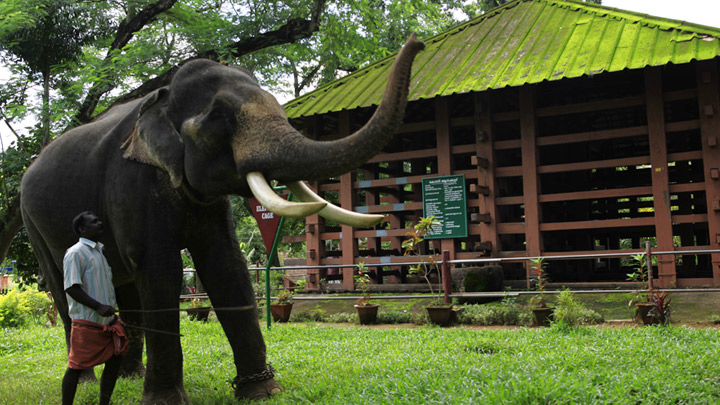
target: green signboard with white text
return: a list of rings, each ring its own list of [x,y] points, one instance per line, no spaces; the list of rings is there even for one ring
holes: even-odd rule
[[[426,237],[430,239],[439,239],[467,237],[467,205],[465,189],[465,175],[453,175],[440,177],[426,178],[422,179],[423,205],[423,217],[435,216],[435,220],[440,222],[439,226],[433,227]]]

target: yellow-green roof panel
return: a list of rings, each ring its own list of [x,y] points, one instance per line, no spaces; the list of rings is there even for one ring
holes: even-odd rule
[[[425,40],[426,49],[418,55],[414,64],[409,99],[413,100],[543,82],[652,66],[687,63],[693,60],[707,60],[720,57],[720,29],[572,0],[516,0]],[[291,101],[284,106],[290,118],[377,105],[381,99],[395,54]]]

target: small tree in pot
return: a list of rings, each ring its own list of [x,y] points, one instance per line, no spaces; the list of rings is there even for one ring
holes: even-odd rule
[[[402,242],[402,246],[405,251],[403,255],[419,257],[419,263],[409,268],[409,274],[417,274],[424,278],[429,287],[432,298],[432,303],[426,307],[431,322],[443,326],[449,324],[452,316],[452,304],[441,303],[439,289],[436,295],[430,280],[430,275],[433,269],[437,272],[440,283],[442,286],[442,274],[434,257],[429,255],[427,259],[422,259],[419,246],[433,226],[439,226],[440,222],[434,219],[434,215],[429,217],[420,217],[418,223],[414,225],[413,230],[407,234],[410,238]]]
[[[369,290],[370,288],[371,280],[366,267],[362,262],[358,264],[358,274],[354,276],[356,286],[361,292],[363,296],[356,301],[357,303],[355,306],[361,324],[374,324],[376,321],[379,305],[370,303],[371,295]]]
[[[533,313],[536,325],[539,326],[548,326],[552,318],[553,308],[549,307],[544,293],[546,288],[547,280],[547,274],[546,269],[547,261],[542,257],[538,257],[530,260],[530,267],[534,270],[535,274],[536,283],[535,287],[540,293],[533,296],[530,301],[530,308]]]
[[[648,256],[644,253],[640,253],[632,256],[633,264],[633,272],[627,274],[627,280],[637,283],[637,288],[628,304],[629,307],[634,309],[634,315],[636,322],[646,325],[661,324],[665,324],[669,323],[670,306],[670,299],[666,293],[654,291],[649,284],[647,267],[652,264],[648,262]]]

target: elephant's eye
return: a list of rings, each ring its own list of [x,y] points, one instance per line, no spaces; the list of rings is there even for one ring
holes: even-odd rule
[[[221,103],[215,103],[206,116],[205,121],[205,125],[209,130],[222,131],[230,129],[233,127],[235,120],[235,115],[233,110],[228,106]]]

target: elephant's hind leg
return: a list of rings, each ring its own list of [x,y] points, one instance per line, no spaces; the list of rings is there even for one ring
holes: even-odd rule
[[[144,326],[161,332],[146,332],[147,364],[144,385],[143,402],[148,404],[165,403],[171,404],[180,403],[188,403],[189,399],[183,385],[183,362],[179,332],[179,317],[176,311],[179,307],[179,294],[182,283],[182,265],[178,249],[170,248],[155,249],[142,258],[140,267],[136,273],[136,282],[142,305]]]

